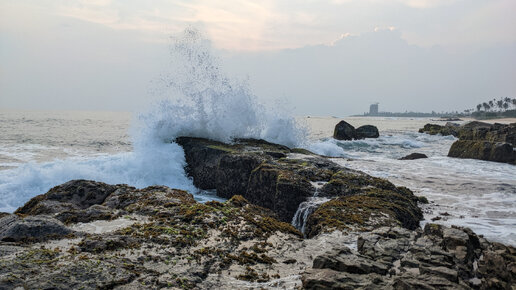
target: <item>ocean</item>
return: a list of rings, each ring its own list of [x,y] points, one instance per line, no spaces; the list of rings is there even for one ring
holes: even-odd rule
[[[129,134],[135,130],[135,118],[132,114],[123,112],[41,111],[4,111],[0,112],[0,211],[11,212],[36,195],[44,193],[52,187],[72,179],[89,179],[111,183],[124,183],[139,187],[160,184],[188,190],[200,201],[219,199],[211,193],[197,190],[183,171],[184,159],[181,148],[173,143],[164,143],[160,146],[153,145],[145,149],[135,144],[142,143]],[[467,226],[493,240],[516,245],[516,172],[513,165],[476,160],[448,158],[447,153],[455,138],[450,136],[432,136],[416,132],[425,124],[434,121],[423,118],[383,118],[347,117],[343,119],[355,126],[370,124],[377,126],[380,131],[380,138],[351,141],[338,141],[331,138],[335,124],[342,119],[331,117],[299,117],[295,119],[308,133],[301,146],[317,153],[333,157],[332,160],[344,166],[363,171],[373,176],[386,178],[397,185],[405,186],[413,190],[415,194],[427,197],[431,204],[424,205],[425,223],[438,216],[442,219],[434,222],[452,225]],[[413,152],[425,153],[430,158],[404,161],[397,159]]]

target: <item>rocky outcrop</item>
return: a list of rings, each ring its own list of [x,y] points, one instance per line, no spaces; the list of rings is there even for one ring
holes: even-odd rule
[[[423,230],[410,231],[397,227],[385,227],[360,235],[357,241],[357,253],[344,246],[329,251],[315,258],[312,269],[307,270],[303,276],[303,286],[307,289],[347,289],[358,288],[371,289],[375,288],[390,289],[511,289],[516,281],[515,260],[516,249],[487,241],[466,228],[454,227],[450,228],[434,224],[427,224]]]
[[[338,140],[353,140],[369,138],[379,138],[379,133],[378,128],[372,125],[365,125],[360,127],[356,129],[350,124],[344,121],[340,121],[335,127],[333,137]]]
[[[412,160],[428,158],[428,156],[424,154],[420,153],[412,153],[410,154],[405,156],[399,159],[400,160]]]
[[[8,215],[0,219],[0,289],[12,289],[19,287],[34,289],[79,289],[114,288],[122,285],[127,288],[147,289],[166,288],[214,288],[237,289],[231,281],[254,281],[267,282],[279,273],[286,276],[299,272],[300,263],[289,264],[294,268],[284,270],[283,260],[289,257],[280,255],[275,250],[285,253],[291,243],[298,247],[301,242],[301,235],[292,225],[278,221],[272,211],[251,204],[240,196],[235,196],[226,202],[197,203],[189,193],[160,186],[154,186],[138,189],[124,185],[108,185],[114,190],[102,200],[93,198],[98,204],[72,211],[58,204],[73,199],[78,190],[84,186],[85,180],[69,182],[29,201],[24,208],[39,208],[40,203],[46,205],[55,192],[59,191],[63,198],[50,210],[51,214],[33,214],[31,210],[23,217],[16,215]],[[113,219],[108,221],[91,218],[89,223],[77,223],[74,214],[82,217],[83,211],[98,206],[109,208],[113,214]],[[103,192],[107,185],[103,183],[88,181],[89,192]],[[50,217],[66,211],[71,217],[66,225]],[[296,256],[292,251],[290,258]]]
[[[452,144],[448,154],[449,157],[464,158],[477,159],[489,161],[508,163],[516,164],[516,152],[513,147],[508,143],[504,143],[484,141],[458,140]]]
[[[182,137],[176,141],[184,147],[187,164],[187,171],[193,179],[195,185],[203,189],[215,189],[220,197],[229,198],[234,195],[241,195],[254,204],[270,209],[277,214],[280,220],[290,222],[301,204],[314,196],[316,189],[313,182],[321,182],[325,185],[318,191],[318,195],[330,198],[348,195],[385,193],[398,190],[393,184],[383,179],[370,177],[364,173],[344,168],[323,157],[314,154],[305,150],[293,149],[259,140],[245,139],[238,140],[233,144],[226,144],[205,139]],[[409,190],[404,191],[415,200],[418,200]],[[420,220],[420,214],[415,214]]]
[[[223,203],[214,201],[203,204],[197,203],[189,192],[157,186],[139,189],[125,185],[109,185],[98,182],[79,180],[69,182],[31,200],[22,209],[28,213],[7,215],[0,219],[0,289],[26,288],[31,289],[154,289],[161,288],[184,289],[300,288],[315,289],[385,288],[392,289],[436,288],[461,289],[510,289],[515,282],[516,249],[485,240],[468,229],[427,224],[423,231],[418,225],[420,212],[416,198],[408,189],[395,186],[386,180],[372,177],[359,172],[341,168],[331,175],[328,183],[319,182],[321,195],[340,193],[312,214],[320,221],[311,223],[311,238],[306,238],[290,224],[279,221],[273,210],[254,205],[238,194]],[[310,179],[328,176],[328,171],[337,170],[332,163],[325,163],[324,158],[314,156],[310,162],[295,159],[279,162],[273,158],[265,163],[286,167],[290,173]],[[106,188],[114,189],[104,198],[77,199],[76,195],[87,184],[88,192],[103,196]],[[68,222],[62,223],[52,217],[66,214]],[[110,220],[97,213],[107,209],[111,212]],[[286,181],[294,177],[270,175]],[[60,192],[61,199],[54,198],[54,192]],[[262,183],[271,182],[263,175]],[[72,209],[62,204],[73,204]]]
[[[358,127],[356,130],[356,139],[374,138],[378,138],[379,136],[379,131],[377,127],[372,125],[363,125],[365,126]]]
[[[461,126],[455,126],[449,125],[443,126],[432,124],[426,124],[423,128],[419,130],[420,133],[452,135],[460,139],[453,144],[448,154],[449,157],[466,158],[477,159],[489,161],[509,163],[515,163],[516,159],[516,152],[513,151],[516,146],[516,122],[508,125],[498,123],[492,124],[477,121],[473,121]]]

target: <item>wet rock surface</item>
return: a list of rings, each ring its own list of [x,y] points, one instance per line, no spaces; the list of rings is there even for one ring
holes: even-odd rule
[[[355,128],[350,124],[344,121],[340,121],[335,127],[333,137],[334,138],[338,140],[353,140],[357,138],[357,134]]]
[[[516,123],[508,124],[498,124],[500,123],[491,124],[477,121],[473,121],[460,126],[452,125],[448,124],[444,126],[433,124],[427,124],[418,131],[421,133],[427,133],[433,135],[437,134],[446,135],[452,135],[460,139],[453,143],[448,154],[448,157],[477,159],[498,162],[516,164],[516,153],[513,148],[516,148]]]
[[[356,137],[357,139],[374,138],[378,138],[379,136],[379,131],[377,127],[372,125],[363,125],[365,126],[358,127],[356,130]]]
[[[360,127],[355,129],[355,127],[348,123],[344,121],[340,121],[335,127],[333,137],[338,140],[355,140],[369,138],[379,138],[379,131],[377,127],[372,125],[364,125]]]
[[[410,154],[405,156],[399,159],[400,160],[412,160],[428,158],[428,156],[424,154],[420,153],[412,153]]]

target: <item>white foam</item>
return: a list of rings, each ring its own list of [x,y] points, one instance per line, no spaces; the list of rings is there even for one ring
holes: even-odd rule
[[[52,187],[73,179],[89,179],[114,184],[125,183],[139,188],[157,184],[190,191],[194,194],[197,190],[184,172],[185,161],[183,149],[173,141],[180,136],[203,137],[228,142],[237,137],[262,138],[271,142],[292,146],[300,144],[307,134],[304,128],[298,126],[293,117],[276,109],[271,111],[256,102],[256,97],[250,92],[247,83],[230,80],[221,71],[208,43],[199,32],[188,28],[183,34],[175,38],[171,48],[172,68],[170,72],[163,75],[162,81],[165,88],[160,100],[153,103],[150,109],[139,115],[131,131],[133,152],[85,158],[72,158],[42,163],[29,162],[14,169],[0,171],[0,211],[12,211],[34,196],[46,192]],[[205,201],[209,196],[201,195],[199,199]]]

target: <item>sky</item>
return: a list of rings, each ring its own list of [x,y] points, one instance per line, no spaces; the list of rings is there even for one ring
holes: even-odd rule
[[[273,102],[280,100],[287,103],[294,114],[343,116],[366,112],[372,102],[380,102],[380,111],[460,111],[474,107],[477,103],[500,97],[516,97],[516,1],[510,0],[385,0],[272,1],[198,0],[183,1],[161,0],[92,0],[88,1],[54,0],[0,0],[0,109],[93,110],[137,111],[159,92],[157,80],[162,72],[173,68],[168,53],[171,37],[192,26],[201,30],[209,40],[223,70],[233,77],[248,81],[252,91],[261,102]]]

